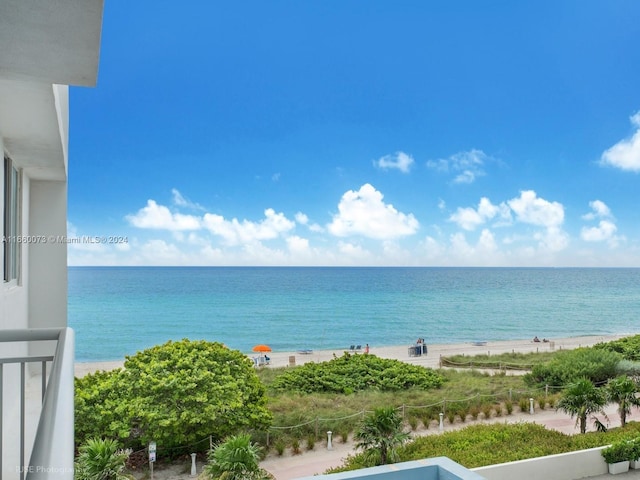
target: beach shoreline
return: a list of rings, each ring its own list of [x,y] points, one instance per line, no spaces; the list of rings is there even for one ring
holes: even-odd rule
[[[608,342],[632,335],[635,333],[612,335],[588,335],[559,338],[552,338],[547,342],[535,342],[531,339],[488,341],[479,341],[462,343],[442,344],[427,344],[427,354],[418,356],[410,356],[409,349],[415,348],[416,344],[412,344],[377,347],[369,344],[369,353],[384,358],[394,359],[431,368],[439,368],[439,357],[462,354],[471,356],[481,354],[497,354],[511,352],[527,353],[531,352],[556,351],[591,346],[597,343]],[[276,368],[300,365],[310,362],[323,362],[342,355],[346,352],[351,353],[364,354],[365,350],[363,344],[361,350],[339,349],[295,351],[285,352],[268,352],[269,362],[268,367]],[[80,377],[99,371],[107,371],[122,367],[125,363],[123,359],[112,361],[84,362],[75,362],[75,376]],[[250,352],[245,354],[252,359],[260,357],[260,353]]]

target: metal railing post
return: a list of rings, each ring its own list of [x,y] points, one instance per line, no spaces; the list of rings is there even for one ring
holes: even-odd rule
[[[25,430],[26,426],[25,421],[25,393],[26,389],[25,378],[25,363],[24,361],[20,363],[20,384],[21,382],[20,395],[20,442],[19,446],[20,450],[20,479],[24,480],[25,454],[24,456],[25,440]]]
[[[3,460],[4,450],[3,435],[11,433],[14,439],[19,436],[18,453],[19,459],[13,458],[14,465],[18,468],[20,480],[42,478],[49,478],[54,474],[60,480],[73,480],[74,426],[74,409],[73,405],[74,379],[74,332],[69,328],[47,328],[45,329],[12,329],[0,330],[0,343],[13,342],[57,341],[54,355],[29,356],[8,358],[0,356],[0,480],[2,480]],[[25,462],[26,452],[26,392],[26,367],[28,363],[41,363],[41,374],[42,404],[29,462]],[[19,364],[20,384],[20,391],[12,397],[13,401],[18,400],[20,413],[18,421],[20,432],[4,432],[6,426],[3,422],[4,408],[4,364]],[[48,381],[46,362],[53,361]],[[12,388],[12,393],[18,389]]]

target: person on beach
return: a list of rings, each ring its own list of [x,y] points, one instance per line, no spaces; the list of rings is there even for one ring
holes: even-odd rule
[[[369,345],[368,342],[365,346],[365,352],[363,353],[368,354],[369,352]]]

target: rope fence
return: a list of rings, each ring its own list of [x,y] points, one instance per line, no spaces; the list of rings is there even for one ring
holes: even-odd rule
[[[447,415],[448,407],[453,409],[452,405],[459,404],[471,403],[475,400],[492,399],[496,402],[513,401],[514,396],[528,399],[542,395],[547,398],[551,390],[561,390],[566,386],[555,386],[547,385],[542,388],[534,388],[527,390],[510,390],[492,394],[476,394],[468,397],[457,399],[445,399],[426,405],[401,405],[395,408],[402,413],[402,418],[406,420],[407,411],[414,410],[420,410],[439,409],[438,414]],[[365,409],[337,417],[323,417],[317,416],[309,420],[293,425],[270,426],[266,432],[266,446],[270,446],[270,433],[290,431],[312,425],[316,438],[319,438],[320,426],[334,424],[338,422],[358,417],[364,418],[371,410]],[[214,448],[213,436],[210,435],[192,444],[170,448],[158,446],[158,452],[169,454],[174,451],[185,451],[189,448],[193,451],[199,451],[203,443],[208,442],[210,450]],[[148,446],[131,454],[136,454],[148,451]]]

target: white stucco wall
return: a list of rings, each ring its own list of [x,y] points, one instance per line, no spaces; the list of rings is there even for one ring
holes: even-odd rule
[[[29,324],[30,328],[65,327],[67,322],[67,243],[49,240],[45,243],[30,243],[29,248]],[[30,184],[29,235],[35,237],[53,238],[66,236],[67,192],[67,182],[32,180]]]
[[[20,385],[20,374],[19,365],[5,365],[3,372],[3,423],[4,427],[3,444],[3,479],[19,479],[18,461],[19,457],[19,446],[14,438],[9,438],[8,433],[18,431],[18,424],[20,417],[20,406],[18,394],[19,389],[15,387]],[[0,279],[0,329],[19,329],[28,327],[28,298],[29,276],[27,266],[29,262],[29,252],[25,249],[21,252],[20,273],[20,280],[8,283]],[[28,177],[23,177],[21,188],[21,197],[22,207],[20,220],[23,234],[28,234],[28,216],[30,189],[30,183]],[[15,357],[27,355],[27,346],[22,343],[1,344],[2,355],[6,357]],[[27,437],[35,431],[36,420],[27,414]],[[0,194],[0,212],[4,212],[4,194]],[[0,168],[0,185],[4,185],[4,168]],[[0,151],[4,153],[4,143],[0,131]],[[4,270],[4,258],[0,250],[0,264]]]
[[[537,479],[546,480],[573,480],[602,475],[608,472],[608,468],[600,452],[604,447],[596,448],[561,454],[547,456],[477,468],[472,470],[489,480]]]
[[[27,296],[28,274],[21,277],[20,283],[16,282],[6,283],[0,280],[0,328],[26,328],[28,324],[28,311],[27,304],[28,300]],[[22,193],[22,202],[28,201],[28,181],[23,180]],[[4,212],[4,192],[0,196],[0,212]],[[0,132],[0,151],[4,153],[4,144],[2,136],[2,132]],[[21,268],[28,260],[28,255],[22,255]],[[4,166],[0,170],[0,178],[4,185]],[[0,264],[4,270],[4,257],[0,251]],[[24,226],[26,214],[23,208],[21,220]],[[0,215],[0,226],[3,218]],[[22,273],[26,272],[22,267]]]

